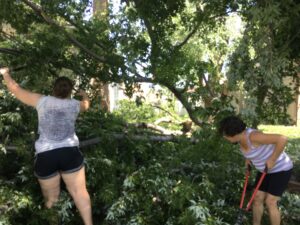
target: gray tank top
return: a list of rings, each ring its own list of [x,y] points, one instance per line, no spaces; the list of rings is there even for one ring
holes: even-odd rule
[[[256,169],[262,172],[265,168],[265,164],[267,159],[271,156],[275,148],[275,144],[267,144],[261,145],[257,147],[253,146],[249,138],[250,133],[257,130],[248,128],[246,131],[247,143],[250,149],[248,152],[243,152],[241,149],[241,151],[245,158],[251,160],[252,164],[254,165]],[[272,173],[289,170],[293,168],[293,164],[291,160],[288,155],[284,152],[282,152],[276,161],[275,165],[274,166],[268,173]]]
[[[79,113],[80,109],[80,102],[74,99],[60,99],[55,97],[49,96],[42,96],[39,101],[36,107],[38,114],[38,122],[39,120],[38,129],[39,137],[35,144],[36,154],[46,151],[52,150],[57,148],[77,146],[79,145],[79,140],[75,133],[75,122]]]

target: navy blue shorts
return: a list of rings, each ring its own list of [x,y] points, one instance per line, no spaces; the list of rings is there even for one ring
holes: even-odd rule
[[[60,173],[71,173],[79,170],[83,167],[84,163],[84,159],[82,154],[78,147],[67,147],[50,150],[45,152],[39,153],[35,156],[34,171],[35,176],[40,179],[47,179],[55,176]]]
[[[272,194],[272,195],[280,197],[283,193],[284,191],[287,187],[289,181],[292,174],[292,169],[287,171],[282,171],[274,173],[267,174],[264,179],[259,189],[261,191]],[[260,178],[262,173],[260,172],[258,172],[256,176],[255,186],[255,188]]]

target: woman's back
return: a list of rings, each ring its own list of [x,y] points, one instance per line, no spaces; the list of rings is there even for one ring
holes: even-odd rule
[[[43,96],[39,101],[36,107],[38,113],[39,125],[38,131],[40,136],[36,143],[36,149],[37,153],[43,152],[49,150],[62,147],[77,146],[79,145],[78,139],[75,133],[75,122],[78,115],[80,111],[80,102],[74,99],[62,99],[50,96]]]

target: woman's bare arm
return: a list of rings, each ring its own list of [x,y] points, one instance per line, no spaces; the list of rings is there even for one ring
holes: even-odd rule
[[[90,106],[90,101],[88,96],[85,91],[81,90],[80,89],[79,94],[81,97],[82,95],[82,100],[80,102],[80,111],[83,112],[88,110]]]
[[[26,90],[19,86],[19,84],[11,77],[9,72],[9,68],[5,67],[4,68],[0,68],[0,72],[2,75],[4,79],[6,85],[10,92],[19,100],[27,105],[31,106],[36,107],[37,104],[42,95],[40,94],[31,92]]]
[[[274,144],[275,146],[274,152],[266,162],[268,169],[270,169],[274,166],[277,159],[284,150],[285,147],[287,143],[287,137],[279,134],[267,134],[260,132],[254,132],[250,134],[250,139],[252,143],[263,144]]]

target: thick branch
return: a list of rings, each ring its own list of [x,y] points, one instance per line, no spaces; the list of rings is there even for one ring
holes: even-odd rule
[[[288,191],[292,193],[300,193],[300,182],[293,179],[296,179],[292,177],[292,178],[289,182],[288,187]],[[299,218],[300,220],[300,217]]]
[[[122,140],[123,139],[128,138],[132,140],[143,140],[148,141],[161,142],[176,141],[177,139],[177,137],[173,135],[166,135],[168,136],[159,135],[153,136],[155,135],[150,136],[142,135],[135,135],[129,136],[125,134],[112,134],[112,138],[113,137],[118,140]],[[98,138],[95,138],[84,141],[81,142],[80,145],[81,148],[87,147],[91,145],[97,144],[101,142],[101,138],[97,137]]]
[[[15,55],[20,55],[21,53],[21,51],[16,49],[2,48],[0,48],[0,53],[8,54]]]
[[[214,94],[210,87],[209,81],[208,80],[204,74],[203,75],[202,77],[204,81],[208,91],[209,91],[209,92],[212,98],[213,96],[214,98]]]
[[[141,140],[158,142],[177,141],[177,137],[173,135],[149,135],[151,136],[143,135],[130,135],[119,133],[115,133],[110,135],[117,140],[121,140],[127,138],[128,138],[132,140]],[[101,142],[102,138],[98,137],[94,138],[93,138],[86,140],[80,142],[80,146],[81,148],[85,148],[89,146],[97,144]],[[18,148],[18,146],[5,146],[5,149],[8,151],[16,151]],[[193,141],[195,140],[190,140]]]
[[[167,85],[165,85],[175,96],[182,104],[185,108],[186,109],[189,116],[194,123],[200,126],[201,126],[205,123],[203,121],[199,120],[197,116],[195,116],[194,111],[192,107],[187,101],[184,97],[183,94],[174,87]]]
[[[166,135],[181,135],[184,133],[180,131],[176,131],[168,130],[160,126],[154,124],[144,123],[137,123],[133,124],[127,124],[133,126],[137,128],[142,128],[146,129],[145,128],[160,132],[161,134]]]
[[[135,82],[148,83],[154,83],[153,79],[144,77],[136,73],[135,72],[135,76],[134,80]]]
[[[150,51],[150,59],[153,59],[157,56],[159,51],[158,42],[158,38],[152,25],[149,19],[144,16],[145,15],[140,14],[141,18],[144,22],[146,28],[148,32],[151,44],[150,45],[151,50]],[[137,9],[138,9],[142,0],[133,0],[135,4]],[[153,60],[151,60],[152,62],[152,71],[155,71],[155,63],[153,63]]]

